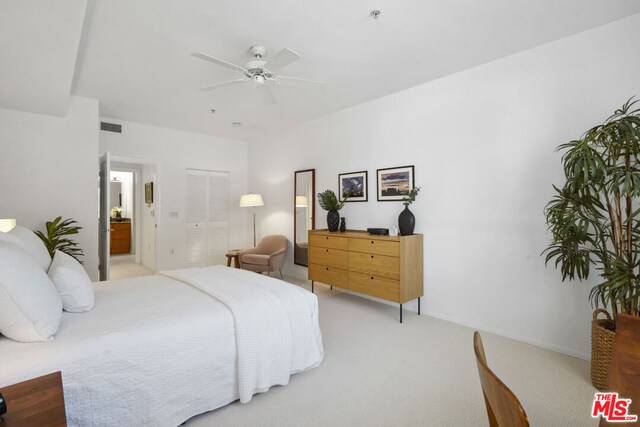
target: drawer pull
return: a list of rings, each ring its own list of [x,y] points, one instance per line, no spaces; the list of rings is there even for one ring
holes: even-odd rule
[[[326,271],[329,271],[329,268],[327,267],[325,267]]]
[[[374,241],[371,241],[371,244],[374,244]]]
[[[326,240],[329,240],[329,237],[326,237]]]
[[[372,281],[374,278],[372,275],[371,277]]]
[[[324,250],[327,252],[330,250],[326,249]]]
[[[371,256],[372,260],[374,257],[372,254]]]

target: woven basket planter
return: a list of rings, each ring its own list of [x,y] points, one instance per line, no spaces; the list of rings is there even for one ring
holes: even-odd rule
[[[615,335],[615,322],[606,310],[602,309],[596,309],[593,314],[591,337],[591,380],[593,385],[600,391],[606,391],[609,369],[613,352],[613,348]],[[602,313],[607,317],[603,319],[598,319],[598,315]]]

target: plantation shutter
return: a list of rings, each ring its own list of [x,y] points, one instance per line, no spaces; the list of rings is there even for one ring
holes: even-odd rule
[[[228,247],[229,220],[228,216],[229,206],[229,174],[225,172],[219,172],[195,170],[187,170],[186,209],[186,258],[187,266],[203,266],[219,264],[226,264],[226,254]]]

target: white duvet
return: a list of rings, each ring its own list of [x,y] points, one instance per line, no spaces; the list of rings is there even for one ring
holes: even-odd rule
[[[314,295],[294,285],[249,272],[221,267],[165,273],[180,276],[180,280],[158,275],[96,284],[95,309],[86,313],[64,313],[56,339],[51,342],[24,344],[0,336],[0,387],[55,371],[62,370],[68,425],[89,426],[138,425],[175,426],[195,415],[220,407],[240,398],[247,402],[253,393],[267,390],[271,385],[287,384],[289,375],[317,366],[323,359],[322,341],[318,323],[317,299]],[[264,323],[279,329],[268,333],[271,338],[262,337]],[[197,288],[184,282],[195,278]],[[252,312],[247,304],[256,304],[257,312]],[[289,329],[280,327],[288,321]]]

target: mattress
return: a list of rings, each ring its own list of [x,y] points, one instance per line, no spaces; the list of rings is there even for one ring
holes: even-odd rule
[[[156,275],[95,284],[95,309],[86,313],[64,313],[55,341],[38,343],[19,343],[0,336],[0,387],[56,371],[62,371],[68,425],[96,426],[129,425],[177,425],[196,415],[225,405],[239,398],[236,338],[233,315],[224,304],[195,288],[172,278]],[[312,312],[317,326],[317,301],[316,296],[298,287]],[[319,327],[317,327],[318,344],[322,346]],[[282,286],[293,286],[282,282]]]

